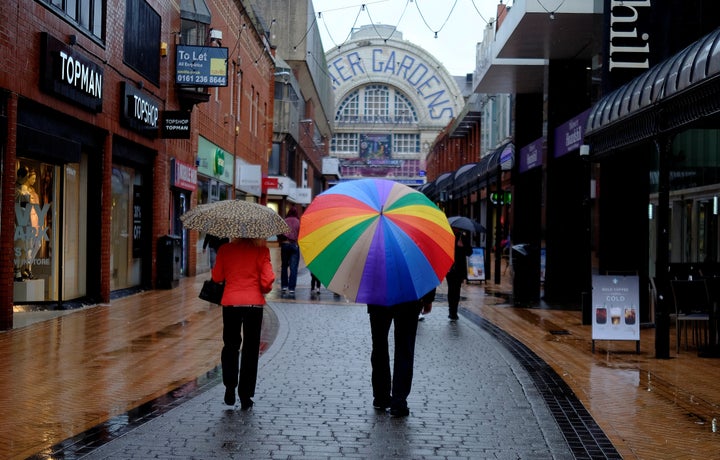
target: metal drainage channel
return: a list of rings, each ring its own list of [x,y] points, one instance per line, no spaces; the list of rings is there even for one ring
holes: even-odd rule
[[[461,309],[461,314],[490,334],[512,354],[526,370],[535,384],[559,426],[576,459],[613,459],[622,460],[622,456],[617,451],[610,441],[564,380],[546,363],[527,347],[519,341],[504,331],[475,313],[466,309]]]

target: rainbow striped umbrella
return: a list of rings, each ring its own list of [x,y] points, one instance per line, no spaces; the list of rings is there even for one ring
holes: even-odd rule
[[[443,212],[423,194],[402,184],[382,179],[362,179],[341,183],[318,195],[302,215],[299,236],[299,246],[307,267],[331,291],[345,295],[350,301],[388,306],[417,299],[439,285],[454,261],[454,235]]]

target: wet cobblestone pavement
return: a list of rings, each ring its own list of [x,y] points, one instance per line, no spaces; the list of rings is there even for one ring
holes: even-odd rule
[[[178,289],[143,292],[72,312],[37,312],[14,330],[0,333],[0,400],[5,411],[0,419],[0,458],[153,458],[157,456],[175,458],[369,458],[376,456],[402,458],[623,458],[627,459],[720,458],[720,442],[711,422],[719,418],[720,378],[717,359],[699,358],[692,348],[665,360],[654,359],[654,329],[641,329],[640,354],[632,343],[600,342],[592,353],[589,327],[581,324],[579,309],[515,308],[508,303],[510,287],[506,276],[500,285],[479,283],[464,286],[458,323],[449,323],[443,285],[431,315],[420,325],[415,382],[410,401],[412,415],[403,422],[376,413],[369,405],[369,329],[364,307],[347,303],[323,289],[320,296],[310,295],[308,271],[302,269],[295,298],[270,293],[264,324],[264,352],[255,409],[246,413],[223,405],[219,366],[221,310],[197,299],[197,291],[207,275],[181,279]]]

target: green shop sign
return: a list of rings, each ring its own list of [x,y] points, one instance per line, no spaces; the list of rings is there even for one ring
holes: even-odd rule
[[[225,166],[225,158],[224,151],[218,148],[215,151],[213,166],[214,172],[216,176],[222,176],[224,172]]]
[[[234,156],[200,135],[198,140],[197,163],[198,173],[208,176],[229,184],[233,184]]]

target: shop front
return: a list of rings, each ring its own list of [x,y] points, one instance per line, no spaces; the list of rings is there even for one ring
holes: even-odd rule
[[[194,166],[172,157],[170,165],[170,177],[172,205],[173,212],[171,216],[172,222],[172,235],[176,236],[180,238],[181,254],[181,259],[179,263],[179,270],[181,276],[191,275],[190,270],[190,242],[188,231],[182,224],[180,217],[192,207],[190,206],[192,193],[198,189],[197,168]]]
[[[656,328],[656,354],[658,358],[669,358],[669,328],[672,296],[668,289],[670,280],[695,275],[713,276],[719,269],[718,200],[720,193],[720,164],[717,153],[720,129],[720,28],[603,97],[593,106],[587,124],[586,142],[590,147],[590,158],[600,166],[599,220],[600,224],[599,265],[601,270],[614,267],[619,261],[631,260],[637,271],[653,280],[659,294],[654,317]]]
[[[41,158],[26,150],[18,150],[22,155],[17,158],[16,165],[17,177],[14,208],[15,221],[13,265],[14,269],[13,302],[20,303],[70,300],[88,295],[86,279],[88,246],[87,229],[81,216],[86,216],[88,211],[87,194],[87,157],[78,158],[79,161],[53,162]]]
[[[288,177],[282,176],[271,176],[263,179],[265,185],[267,198],[267,205],[276,211],[280,215],[284,217],[288,208],[298,202],[296,195],[297,189],[297,183]]]
[[[96,226],[89,226],[87,222],[98,222],[101,217],[101,193],[102,175],[101,160],[106,133],[46,107],[21,98],[18,102],[17,150],[14,168],[17,175],[14,200],[13,304],[41,302],[60,303],[81,298],[100,299],[100,229]]]
[[[113,143],[113,156],[111,186],[112,193],[111,224],[110,291],[148,289],[152,287],[152,239],[147,236],[152,235],[153,183],[153,169],[156,153],[150,149],[115,136]]]

